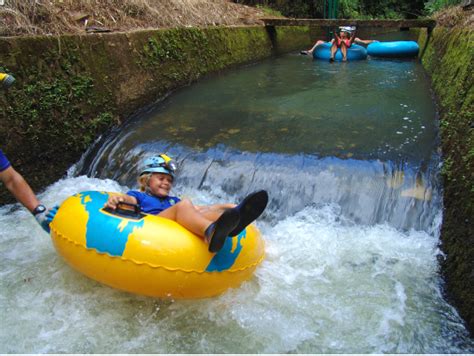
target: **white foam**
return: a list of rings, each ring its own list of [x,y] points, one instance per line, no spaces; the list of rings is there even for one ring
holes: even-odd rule
[[[442,298],[439,287],[437,226],[433,227],[433,234],[413,231],[403,233],[387,225],[361,226],[343,218],[337,205],[319,207],[308,207],[276,223],[258,222],[266,243],[267,256],[253,279],[219,297],[194,301],[161,301],[120,292],[101,285],[74,271],[57,256],[47,235],[41,231],[30,214],[22,209],[11,212],[11,206],[0,208],[0,224],[9,227],[0,231],[0,307],[2,311],[2,328],[0,334],[0,352],[45,353],[158,353],[270,353],[421,352],[456,352],[468,350],[469,340],[457,314]],[[110,180],[91,179],[84,176],[64,179],[52,185],[40,196],[49,206],[79,191],[90,190],[124,191],[128,189]],[[219,190],[206,197],[202,191],[186,192],[203,203],[214,202],[219,199],[232,199]]]

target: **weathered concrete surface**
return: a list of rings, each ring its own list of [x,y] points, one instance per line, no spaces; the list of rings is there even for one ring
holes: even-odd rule
[[[429,37],[424,30],[420,35],[420,47],[424,48],[426,43],[426,50],[421,60],[432,79],[432,84],[440,106],[440,129],[443,155],[444,203],[443,222],[441,234],[442,248],[446,255],[443,270],[447,283],[447,291],[470,328],[471,334],[474,330],[474,167],[474,93],[473,84],[474,52],[474,30],[465,28],[447,28],[437,27]]]

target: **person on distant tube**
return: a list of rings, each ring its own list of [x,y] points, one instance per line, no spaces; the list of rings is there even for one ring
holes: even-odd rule
[[[330,41],[331,45],[331,55],[329,61],[334,63],[334,56],[338,49],[340,49],[343,57],[343,61],[347,61],[347,49],[351,47],[354,42],[360,44],[366,45],[378,41],[374,40],[363,40],[357,37],[356,36],[356,28],[349,26],[343,26],[339,28],[339,36],[336,29],[334,33],[335,38]],[[311,49],[304,51],[299,52],[304,55],[311,55],[318,46],[327,42],[318,39]]]

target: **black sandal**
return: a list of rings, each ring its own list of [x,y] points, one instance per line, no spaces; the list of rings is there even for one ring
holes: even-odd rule
[[[234,208],[239,212],[240,216],[240,220],[238,224],[235,229],[230,232],[230,236],[235,236],[239,234],[251,223],[255,220],[262,214],[266,207],[268,203],[268,193],[264,190],[259,190],[261,191],[254,192],[248,195],[238,206]]]
[[[213,253],[220,251],[224,245],[227,237],[230,236],[230,231],[236,228],[240,220],[239,210],[235,209],[227,209],[219,218],[206,229],[205,234],[205,240],[209,245],[209,251]]]

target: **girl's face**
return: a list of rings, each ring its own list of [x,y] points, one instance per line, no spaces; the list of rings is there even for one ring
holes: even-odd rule
[[[347,32],[340,32],[340,37],[343,38],[348,38],[349,37]]]
[[[173,178],[169,175],[161,173],[153,173],[148,181],[148,185],[150,193],[155,196],[160,197],[164,197],[168,196],[173,184]]]

